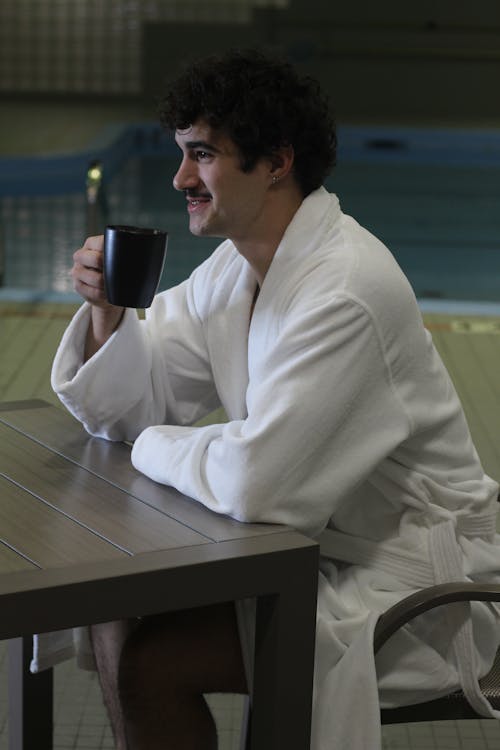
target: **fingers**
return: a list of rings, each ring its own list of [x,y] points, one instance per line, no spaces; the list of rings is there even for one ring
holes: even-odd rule
[[[73,266],[71,270],[71,274],[73,281],[73,286],[76,292],[91,304],[104,307],[109,305],[105,296],[103,270],[103,236],[88,237],[82,248],[78,249],[73,256]]]

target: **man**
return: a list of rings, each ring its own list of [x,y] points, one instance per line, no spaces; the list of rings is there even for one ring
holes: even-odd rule
[[[226,238],[216,251],[182,284],[157,296],[144,322],[132,311],[110,306],[102,288],[102,237],[92,237],[74,254],[73,283],[86,302],[67,329],[54,362],[52,384],[61,399],[92,434],[115,440],[135,440],[131,458],[136,468],[156,480],[175,487],[215,511],[245,521],[285,523],[321,541],[312,748],[379,748],[378,690],[384,705],[415,702],[444,694],[462,685],[484,713],[475,677],[488,671],[499,641],[498,614],[485,603],[457,609],[446,621],[432,614],[403,629],[379,655],[376,675],[371,646],[376,616],[409,592],[438,581],[499,576],[500,556],[495,536],[497,486],[481,469],[456,393],[425,329],[412,290],[387,248],[340,210],[338,200],[321,186],[335,158],[335,134],[327,105],[314,81],[300,78],[290,66],[254,53],[234,52],[193,65],[172,84],[160,110],[164,125],[173,131],[182,156],[173,187],[185,193],[191,233]],[[251,613],[239,602],[190,612],[92,627],[93,647],[119,750],[216,748],[215,728],[202,693],[246,690],[250,678]],[[228,423],[196,427],[194,423],[220,405],[227,411]],[[352,722],[344,713],[346,701],[363,700],[363,720]]]

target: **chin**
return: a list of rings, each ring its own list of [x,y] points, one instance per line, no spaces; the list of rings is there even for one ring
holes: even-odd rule
[[[195,236],[204,237],[225,238],[226,236],[214,228],[207,225],[195,225],[190,227],[190,232]]]
[[[196,236],[204,236],[206,233],[205,228],[201,225],[194,224],[189,226],[189,229],[192,234]]]

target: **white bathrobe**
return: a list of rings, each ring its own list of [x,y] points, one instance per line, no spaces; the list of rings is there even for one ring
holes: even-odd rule
[[[376,748],[380,747],[379,693],[384,706],[430,699],[462,685],[484,713],[475,678],[489,669],[500,637],[498,614],[491,605],[455,605],[447,619],[436,613],[420,618],[391,640],[377,658],[378,686],[372,649],[372,634],[377,615],[402,597],[426,585],[447,580],[500,579],[500,548],[495,533],[497,485],[481,469],[455,390],[424,326],[412,289],[387,248],[342,211],[335,196],[321,188],[306,198],[286,231],[265,278],[250,322],[250,310],[256,286],[253,271],[228,240],[182,284],[157,296],[144,322],[130,309],[115,334],[89,362],[81,364],[90,308],[84,304],[66,331],[54,361],[52,385],[63,402],[91,434],[114,440],[133,440],[132,464],[155,480],[173,486],[211,509],[242,521],[284,523],[320,541],[322,553],[319,588],[312,747],[317,750]],[[229,422],[201,427],[190,426],[218,406],[224,406]],[[355,722],[349,706],[356,706]]]

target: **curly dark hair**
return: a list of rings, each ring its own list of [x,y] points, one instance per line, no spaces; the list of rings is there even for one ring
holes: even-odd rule
[[[219,55],[213,55],[188,65],[168,88],[166,95],[158,104],[161,124],[168,130],[183,130],[201,118],[211,127],[222,131],[232,139],[242,154],[242,171],[250,172],[261,157],[272,157],[280,147],[291,145],[294,150],[294,173],[304,197],[320,186],[335,164],[336,148],[335,124],[328,101],[317,81],[309,77],[301,77],[290,63],[254,50],[239,51],[233,50]]]

